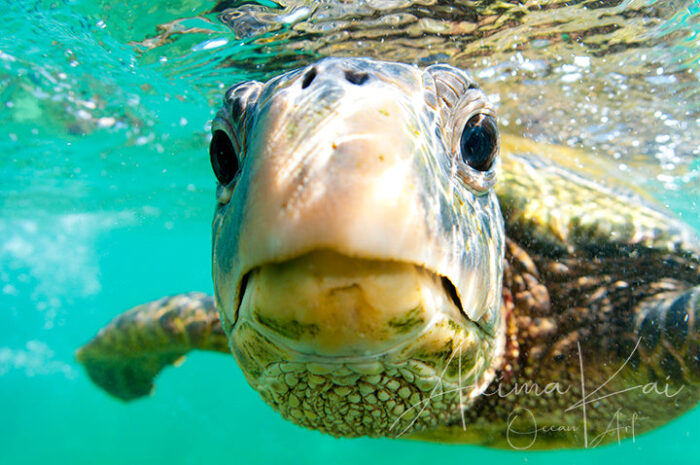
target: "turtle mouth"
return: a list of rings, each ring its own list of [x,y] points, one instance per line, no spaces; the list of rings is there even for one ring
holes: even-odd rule
[[[447,277],[439,275],[433,272],[416,265],[418,267],[424,270],[426,274],[431,275],[436,279],[439,279],[444,293],[449,299],[452,304],[463,316],[467,320],[471,320],[465,311],[454,284]],[[234,315],[238,315],[242,301],[245,295],[250,277],[264,267],[262,266],[254,268],[250,271],[244,274],[241,280],[240,289],[238,299],[234,307]],[[235,325],[235,318],[231,321],[231,326]]]
[[[499,340],[464,316],[456,291],[449,281],[419,266],[404,263],[359,259],[324,250],[309,253],[288,261],[254,268],[243,280],[240,305],[235,324],[227,329],[231,348],[248,381],[273,408],[297,424],[338,436],[398,436],[450,423],[493,378],[493,360]]]
[[[232,329],[241,320],[252,322],[270,337],[294,351],[310,357],[375,357],[394,348],[428,330],[439,318],[439,313],[446,313],[458,323],[470,322],[455,287],[450,280],[421,266],[402,262],[356,258],[328,250],[316,250],[292,259],[255,267],[243,276],[233,318],[229,319]]]

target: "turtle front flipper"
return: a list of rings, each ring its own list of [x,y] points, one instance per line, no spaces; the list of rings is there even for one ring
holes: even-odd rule
[[[90,378],[99,386],[110,394],[123,400],[128,401],[150,394],[154,385],[153,380],[164,367],[175,363],[191,350],[196,349],[230,353],[227,340],[220,323],[213,297],[200,293],[189,293],[167,297],[138,306],[120,315],[98,333],[96,337],[76,352],[77,360],[84,365]]]
[[[645,361],[654,378],[661,380],[669,380],[679,385],[689,385],[700,389],[700,285],[689,290],[661,295],[642,303],[637,316],[636,334],[639,342],[638,348],[641,359]]]
[[[583,405],[587,403],[588,429],[588,448],[629,437],[653,429],[666,423],[698,405],[700,394],[700,284],[686,289],[659,293],[640,301],[633,313],[630,331],[625,331],[623,326],[612,325],[612,331],[607,340],[608,352],[617,351],[620,357],[617,362],[608,363],[608,367],[590,367],[586,372],[590,384],[583,400],[571,405],[571,411],[581,414]],[[599,352],[597,360],[614,360]],[[669,282],[657,282],[656,286],[669,286],[673,283]]]

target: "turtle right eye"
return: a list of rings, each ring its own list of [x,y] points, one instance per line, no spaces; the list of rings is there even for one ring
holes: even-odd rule
[[[460,140],[460,151],[463,162],[478,171],[485,171],[489,170],[498,151],[498,131],[495,119],[491,116],[483,114],[479,114],[469,119],[464,128]]]
[[[232,181],[239,169],[239,163],[237,154],[229,137],[223,130],[216,130],[213,135],[210,145],[210,158],[212,167],[216,177],[221,184],[226,185]]]

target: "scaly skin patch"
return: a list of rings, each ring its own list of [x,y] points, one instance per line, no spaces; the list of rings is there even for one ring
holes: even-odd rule
[[[491,357],[501,355],[493,346],[495,340],[500,345],[504,334],[500,333],[494,339],[484,338],[475,325],[454,332],[448,323],[437,323],[415,341],[382,356],[362,358],[331,358],[313,357],[287,350],[244,321],[232,335],[234,354],[250,383],[268,403],[290,421],[337,436],[352,437],[356,436],[395,437],[426,430],[451,422],[461,409],[467,408],[490,381],[495,370],[487,368],[499,364]]]

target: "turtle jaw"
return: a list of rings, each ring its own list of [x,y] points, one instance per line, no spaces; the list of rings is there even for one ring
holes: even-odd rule
[[[440,277],[417,265],[352,258],[326,250],[312,252],[286,262],[258,267],[249,274],[235,325],[226,327],[231,349],[249,382],[273,408],[295,423],[338,436],[396,436],[448,423],[484,389],[493,376],[498,347],[502,345],[502,335],[499,327],[491,334],[463,315]]]

